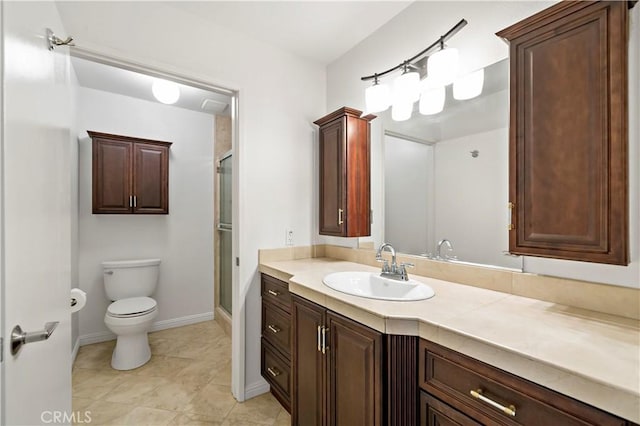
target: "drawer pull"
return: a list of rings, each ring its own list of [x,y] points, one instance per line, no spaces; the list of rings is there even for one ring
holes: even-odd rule
[[[271,376],[276,377],[282,373],[278,370],[279,369],[268,367],[267,367],[267,370]]]
[[[276,297],[280,295],[280,292],[269,289],[266,291],[271,295]]]
[[[328,328],[323,326],[321,329],[322,345],[322,353],[325,354],[328,347],[326,343],[326,333],[328,329]]]
[[[267,327],[268,329],[274,333],[278,333],[282,330],[280,328],[274,325],[270,324]]]
[[[511,405],[507,407],[500,404],[486,397],[482,393],[482,388],[477,390],[471,390],[470,393],[473,397],[490,405],[498,409],[504,413],[514,417],[516,416],[516,409],[514,405]]]
[[[322,349],[321,342],[321,332],[322,326],[317,326],[317,349],[319,353]]]

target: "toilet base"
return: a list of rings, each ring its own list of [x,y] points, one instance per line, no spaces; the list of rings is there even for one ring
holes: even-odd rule
[[[148,341],[147,331],[130,335],[118,335],[116,345],[112,355],[111,366],[117,370],[129,370],[137,368],[147,363],[151,357],[151,353]]]

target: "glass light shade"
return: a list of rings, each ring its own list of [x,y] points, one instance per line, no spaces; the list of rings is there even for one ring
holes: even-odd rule
[[[484,68],[460,77],[453,83],[453,97],[458,100],[466,100],[474,98],[481,94],[483,88],[484,78]]]
[[[374,84],[374,85],[366,89],[365,93],[366,111],[372,113],[385,111],[391,104],[391,91],[388,85],[384,84]]]
[[[399,76],[394,80],[393,91],[393,104],[402,103],[404,104],[416,102],[419,98],[420,94],[420,78],[418,72],[405,72]]]
[[[419,112],[424,115],[431,115],[436,114],[442,111],[444,107],[445,99],[445,86],[439,86],[441,87],[432,88],[425,90],[421,93],[419,105]]]
[[[445,48],[429,56],[427,64],[427,74],[430,79],[440,85],[445,86],[453,82],[457,76],[458,68],[458,50],[454,48]]]
[[[155,79],[152,85],[152,92],[155,98],[160,102],[166,104],[172,104],[176,103],[180,96],[180,90],[177,84],[172,82],[160,79]]]
[[[413,102],[394,102],[392,106],[392,119],[395,121],[404,121],[408,120],[411,116],[413,111]]]

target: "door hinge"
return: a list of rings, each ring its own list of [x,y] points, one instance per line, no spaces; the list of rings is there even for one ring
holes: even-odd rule
[[[239,266],[239,257],[236,257],[235,260],[236,266]]]

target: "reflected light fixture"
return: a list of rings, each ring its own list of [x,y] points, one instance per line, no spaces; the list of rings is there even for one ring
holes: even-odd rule
[[[466,100],[471,99],[477,96],[482,92],[484,81],[484,69],[481,69],[460,77],[454,81],[453,88],[453,97],[457,100]]]
[[[152,92],[155,98],[160,102],[166,104],[175,104],[178,100],[180,96],[180,91],[179,87],[176,83],[161,79],[154,79],[152,86]]]
[[[420,99],[419,110],[424,115],[436,114],[443,110],[446,95],[445,86],[455,81],[454,88],[459,96],[455,99],[469,99],[480,93],[482,89],[482,81],[478,92],[478,75],[458,77],[458,49],[446,47],[445,42],[451,38],[467,24],[466,20],[462,19],[453,27],[436,41],[419,53],[396,66],[385,71],[360,78],[364,81],[373,80],[373,86],[368,87],[365,91],[366,113],[382,112],[392,105],[392,119],[398,121],[409,119],[413,111],[413,104]],[[380,78],[401,69],[403,73],[394,79],[392,90],[386,85],[380,83]],[[420,76],[426,74],[427,78],[420,82]],[[427,58],[425,68],[423,59]]]

